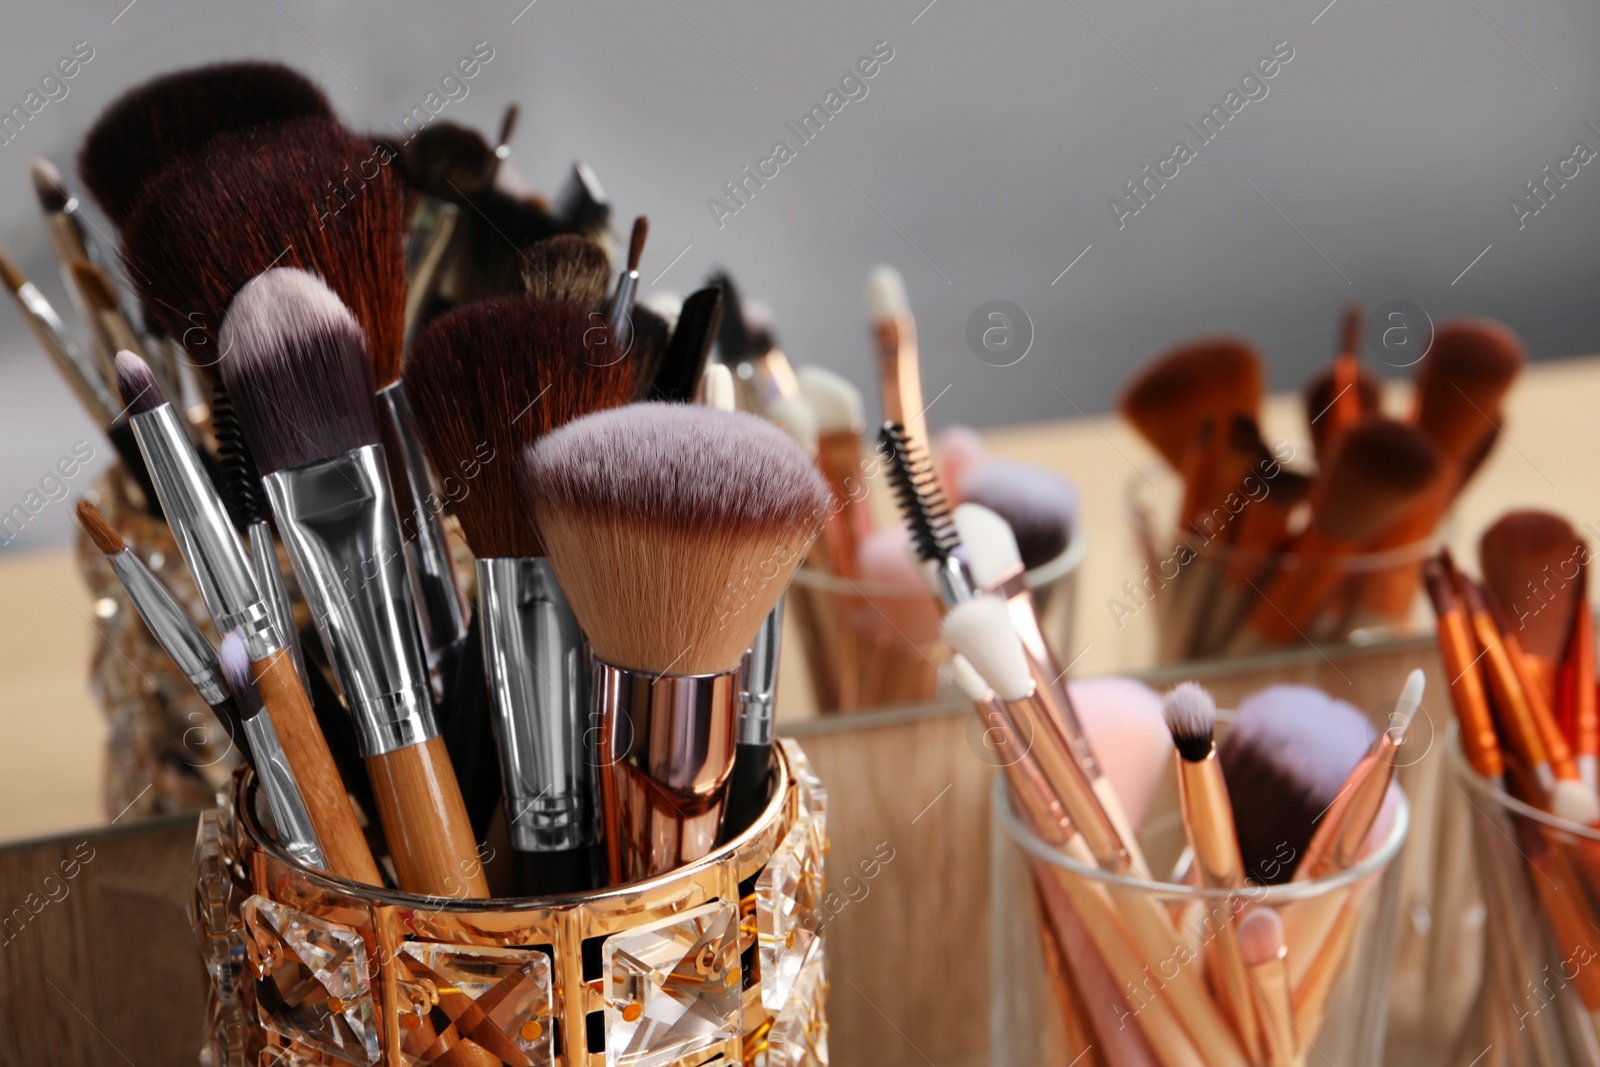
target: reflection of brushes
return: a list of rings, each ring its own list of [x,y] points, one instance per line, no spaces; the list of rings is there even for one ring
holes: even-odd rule
[[[1265,1046],[1264,1067],[1289,1067],[1295,1060],[1296,1041],[1293,1032],[1292,1004],[1286,956],[1287,952],[1282,921],[1270,907],[1258,907],[1247,912],[1237,924],[1238,942],[1249,976]]]
[[[868,308],[873,331],[885,420],[904,426],[908,437],[926,453],[928,446],[915,322],[903,278],[892,266],[877,266],[869,275],[866,288]]]
[[[291,268],[276,268],[243,287],[230,306],[221,337],[229,356],[219,368],[264,480],[281,535],[361,736],[374,792],[401,886],[406,891],[453,897],[489,896],[457,782],[435,725],[427,669],[418,635],[373,398],[372,365],[360,325],[334,293],[314,276]]]
[[[607,320],[619,349],[626,351],[632,339],[632,328],[631,321],[639,279],[638,268],[648,233],[648,218],[642,215],[635,218],[630,238],[626,267],[620,276],[608,306]]]
[[[315,836],[315,831],[298,786],[283,751],[270,715],[266,713],[261,695],[253,678],[251,661],[243,639],[236,631],[224,635],[220,651],[219,668],[237,702],[245,733],[249,738],[253,762],[274,817],[280,840],[288,852],[310,866],[324,869],[327,865]]]
[[[1193,863],[1203,885],[1214,888],[1242,889],[1246,881],[1228,793],[1213,741],[1217,708],[1209,693],[1194,683],[1181,683],[1164,697],[1164,713],[1174,746],[1180,805],[1184,828],[1194,857]],[[1222,1003],[1250,1059],[1260,1060],[1261,1037],[1231,906],[1227,915],[1208,917],[1215,925],[1214,976]]]
[[[185,424],[162,393],[146,363],[130,353],[118,354],[118,385],[131,411],[130,421],[152,472],[170,528],[219,632],[241,631],[254,676],[301,792],[331,872],[372,886],[383,883],[308,699],[229,522],[219,498],[188,439]]]
[[[653,378],[640,378],[638,392],[639,399],[688,402],[695,397],[713,345],[716,341],[723,318],[723,299],[721,290],[714,285],[694,292],[684,300],[676,323]]]
[[[528,454],[525,485],[560,584],[596,656],[595,677],[601,720],[601,801],[611,879],[620,883],[664,872],[705,855],[716,841],[735,750],[737,667],[816,534],[827,499],[827,485],[806,456],[780,429],[757,417],[683,404],[635,404],[582,418],[547,435]]]

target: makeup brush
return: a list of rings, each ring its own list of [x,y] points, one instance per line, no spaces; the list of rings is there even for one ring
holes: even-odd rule
[[[736,390],[732,373],[724,364],[710,363],[706,366],[698,391],[697,402],[712,409],[727,412],[736,411]],[[796,437],[798,443],[805,444],[792,429],[787,429],[792,437]],[[804,437],[805,427],[800,426],[800,434]]]
[[[817,416],[810,403],[800,396],[782,398],[770,405],[765,412],[768,418],[781,428],[815,460],[818,451],[819,435]]]
[[[565,300],[587,310],[599,309],[605,300],[611,274],[610,263],[603,248],[595,242],[575,234],[563,234],[536,242],[526,250],[522,273],[528,294],[534,298]]]
[[[1237,927],[1238,943],[1249,977],[1264,1045],[1263,1067],[1290,1067],[1295,1063],[1297,1043],[1293,1030],[1293,1012],[1283,923],[1272,907],[1256,907],[1245,913]]]
[[[1257,350],[1245,340],[1225,337],[1198,340],[1169,349],[1144,367],[1126,387],[1118,404],[1120,412],[1175,470],[1180,468],[1185,449],[1194,438],[1201,418],[1208,415],[1220,420],[1237,414],[1255,417],[1264,394],[1264,373]]]
[[[1348,776],[1369,747],[1374,733],[1364,714],[1350,704],[1333,699],[1313,687],[1276,684],[1243,699],[1217,748],[1236,822],[1239,845],[1249,878],[1260,885],[1275,885],[1289,881],[1308,846],[1319,817],[1333,803]]]
[[[118,387],[130,413],[129,420],[152,475],[169,526],[219,633],[240,630],[256,682],[301,792],[330,872],[367,885],[383,884],[314,713],[243,552],[228,521],[221,502],[187,436],[186,424],[166,399],[147,364],[130,352],[117,355]]]
[[[581,418],[547,435],[527,455],[525,486],[557,576],[596,657],[595,681],[601,716],[600,796],[611,879],[615,884],[658,874],[705,855],[717,837],[736,740],[736,676],[742,659],[819,529],[828,498],[827,485],[805,454],[780,429],[757,417],[691,405],[635,404]]]
[[[594,758],[585,740],[590,723],[589,667],[581,633],[557,581],[516,471],[521,453],[552,430],[584,414],[628,403],[634,390],[631,364],[597,359],[610,345],[603,324],[596,333],[591,313],[577,304],[515,295],[469,305],[435,319],[409,355],[403,377],[409,394],[419,398],[419,429],[431,464],[450,494],[456,516],[475,556],[479,605],[477,622],[488,705],[478,712],[452,707],[451,716],[475,714],[492,724],[500,759],[485,775],[502,792],[511,843],[516,852],[536,855],[523,872],[528,882],[549,893],[587,887],[587,847],[596,841]]]
[[[448,308],[486,299],[524,291],[522,250],[534,243],[567,230],[542,198],[493,185],[466,199],[467,208],[462,212],[461,242],[440,285],[440,296]]]
[[[1549,705],[1555,704],[1557,669],[1564,658],[1577,615],[1586,609],[1580,598],[1579,574],[1588,556],[1588,548],[1565,519],[1551,512],[1519,510],[1506,513],[1482,533],[1479,546],[1485,592],[1500,618],[1516,635],[1539,693]]]
[[[427,124],[402,142],[384,142],[394,154],[394,164],[409,185],[423,195],[446,201],[464,203],[467,197],[483,192],[492,181],[501,161],[485,137],[475,129],[445,119]]]
[[[230,356],[219,366],[252,452],[261,468],[277,526],[359,731],[379,811],[401,886],[406,891],[452,897],[489,896],[457,782],[435,723],[426,664],[423,657],[373,400],[372,365],[360,324],[330,288],[303,270],[276,267],[241,288],[229,308],[220,339]]]
[[[641,380],[638,397],[646,400],[689,401],[694,398],[713,345],[717,340],[723,316],[722,290],[713,285],[697,291],[686,298],[653,380]]]
[[[1280,571],[1262,587],[1261,598],[1249,615],[1249,627],[1233,640],[1234,647],[1247,647],[1257,641],[1282,645],[1299,639],[1312,618],[1344,577],[1339,563],[1405,515],[1434,480],[1442,460],[1431,442],[1411,426],[1376,418],[1350,429],[1311,489],[1312,520],[1292,547],[1306,565]]]
[[[1563,723],[1569,723],[1580,777],[1591,789],[1600,789],[1600,695],[1597,691],[1596,676],[1595,624],[1588,597],[1588,572],[1586,559],[1579,576],[1577,598],[1578,608],[1564,665],[1560,706],[1563,711]]]
[[[1496,721],[1513,751],[1537,780],[1540,791],[1548,796],[1555,787],[1556,781],[1544,735],[1540,729],[1524,688],[1511,660],[1482,588],[1466,576],[1456,572],[1456,586],[1472,627],[1496,717]]]
[[[251,659],[243,638],[236,631],[224,634],[218,659],[218,669],[234,696],[245,734],[249,737],[254,766],[276,823],[280,842],[291,855],[311,867],[325,869],[327,865],[307,809],[254,679]]]
[[[743,307],[748,349],[746,358],[740,363],[736,373],[740,379],[748,381],[758,406],[764,408],[778,401],[800,395],[797,375],[788,357],[777,344],[771,310],[759,300],[748,300]]]
[[[1477,643],[1465,611],[1460,603],[1447,553],[1423,563],[1424,581],[1436,615],[1436,634],[1442,662],[1450,681],[1452,703],[1459,723],[1461,747],[1473,769],[1486,780],[1503,786],[1504,763],[1478,660]]]
[[[908,438],[926,452],[928,448],[916,328],[903,278],[892,266],[880,265],[872,269],[867,279],[866,296],[876,351],[885,420],[905,426]]]
[[[1493,320],[1467,318],[1439,324],[1427,357],[1417,368],[1415,422],[1449,460],[1464,471],[1475,464],[1475,453],[1495,436],[1501,403],[1528,358],[1519,338],[1509,328]]]
[[[860,392],[844,377],[815,365],[806,365],[797,371],[797,386],[815,414],[817,426],[817,462],[832,489],[838,509],[830,515],[823,539],[829,547],[829,560],[835,572],[848,578],[858,574],[856,560],[861,542],[872,530],[872,519],[866,501],[867,488],[863,476],[864,406]]]
[[[1193,865],[1202,885],[1213,888],[1242,889],[1246,883],[1245,871],[1237,840],[1232,809],[1213,738],[1216,718],[1216,703],[1201,686],[1187,681],[1167,692],[1162,706],[1174,747],[1180,805],[1184,828],[1194,858]],[[1248,975],[1237,937],[1230,907],[1226,916],[1216,920],[1213,972],[1219,996],[1249,1059],[1260,1062],[1262,1038],[1253,1005]]]
[[[1066,549],[1077,521],[1079,502],[1076,486],[1066,478],[1045,468],[1004,460],[984,460],[967,469],[959,490],[959,499],[991,509],[1003,518],[1014,534],[1024,567],[1031,570],[1055,559]]]
[[[69,294],[81,316],[93,326],[94,318],[91,308],[68,268],[74,261],[92,259],[80,203],[68,190],[61,172],[48,160],[40,158],[31,161],[30,176],[49,240]],[[110,368],[116,349],[99,353],[103,371],[109,382],[113,374]]]
[[[580,160],[575,162],[565,181],[552,199],[552,209],[555,217],[563,231],[578,233],[598,240],[608,229],[612,208],[609,196],[595,171],[586,163]]]
[[[639,277],[638,268],[648,233],[648,218],[642,215],[635,218],[630,238],[626,267],[620,276],[608,305],[607,321],[620,349],[626,350],[631,342],[632,332],[630,317],[633,312]]]
[[[277,63],[229,62],[174,71],[133,87],[107,106],[86,135],[78,157],[78,171],[97,202],[118,227],[124,227],[144,186],[169,163],[200,149],[218,135],[260,125],[316,117],[332,120],[333,111],[322,91],[299,73]],[[325,172],[308,167],[299,176],[320,175]],[[337,169],[325,173],[329,182],[340,174]]]

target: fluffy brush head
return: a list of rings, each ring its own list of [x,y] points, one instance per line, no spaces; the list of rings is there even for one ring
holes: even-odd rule
[[[30,166],[30,175],[36,197],[44,214],[52,214],[64,210],[73,199],[66,188],[62,174],[57,167],[47,159],[40,158],[34,160]]]
[[[694,397],[713,345],[717,341],[723,320],[724,291],[715,284],[694,292],[683,301],[677,321],[653,379],[648,382],[641,381],[641,400],[690,401]]]
[[[864,405],[861,391],[841,375],[815,365],[804,365],[797,370],[797,378],[801,393],[811,404],[816,414],[819,432],[826,435],[846,432],[861,433],[865,428]]]
[[[238,631],[229,631],[223,637],[218,655],[220,668],[242,719],[251,719],[263,709],[263,701],[254,679],[254,672],[245,643]]]
[[[1210,693],[1197,683],[1184,681],[1171,690],[1163,698],[1163,714],[1175,747],[1180,757],[1188,762],[1200,762],[1212,753],[1216,716],[1216,704]]]
[[[899,423],[886,422],[880,431],[880,452],[888,462],[887,476],[893,488],[902,517],[909,529],[918,558],[924,562],[943,561],[960,543],[959,536],[952,525],[947,504],[931,462]]]
[[[492,147],[478,131],[448,121],[435,121],[426,126],[406,141],[394,147],[396,164],[409,185],[423,194],[458,204],[485,188],[491,180],[499,162]]]
[[[960,505],[954,511],[953,522],[961,542],[967,551],[973,579],[979,588],[989,588],[1016,572],[1024,563],[1013,530],[1001,515],[979,504],[968,502]]]
[[[332,107],[320,89],[297,72],[276,63],[230,62],[168,73],[130,89],[105,109],[86,136],[78,158],[79,173],[98,203],[118,226],[125,226],[142,189],[168,164],[200,148],[217,135],[261,125],[314,117],[333,119]]]
[[[1217,747],[1236,823],[1241,851],[1249,877],[1260,884],[1278,884],[1290,880],[1295,860],[1303,855],[1322,815],[1341,790],[1348,775],[1368,749],[1375,734],[1365,715],[1354,707],[1311,687],[1280,684],[1258,692],[1243,700]]]
[[[1013,530],[1025,566],[1031,569],[1055,559],[1067,546],[1078,516],[1078,493],[1074,484],[1063,476],[1040,467],[1004,460],[984,460],[967,469],[959,490],[960,499],[981,505],[999,514]]]
[[[1582,587],[1578,580],[1588,555],[1587,546],[1566,519],[1554,513],[1535,510],[1520,510],[1507,513],[1485,530],[1480,541],[1479,555],[1486,593],[1503,622],[1517,631],[1519,641],[1528,652],[1554,662],[1562,661],[1576,612],[1581,609]]]
[[[544,549],[525,503],[516,469],[521,452],[553,429],[586,414],[628,403],[635,387],[629,360],[609,361],[605,334],[595,332],[589,313],[575,304],[516,296],[467,305],[434,321],[418,338],[408,356],[403,379],[431,465],[440,477],[460,478],[474,470],[472,487],[452,504],[474,553],[483,558],[544,555]]]
[[[522,249],[566,230],[563,222],[552,213],[548,203],[536,196],[514,194],[492,184],[479,193],[469,197],[459,225],[463,228],[462,253],[456,257],[446,284],[446,296],[457,306],[480,300],[524,292]]]
[[[1313,494],[1314,524],[1324,533],[1338,540],[1359,544],[1367,542],[1399,521],[1446,471],[1438,449],[1417,427],[1377,417],[1354,426],[1341,437]]]
[[[722,364],[707,364],[702,378],[699,393],[698,402],[713,409],[726,412],[732,412],[737,410],[735,383],[731,372],[727,366]],[[794,434],[793,429],[785,428],[804,446],[806,442]],[[783,426],[782,420],[775,418],[776,422]]]
[[[1502,400],[1527,360],[1527,353],[1516,333],[1495,320],[1469,318],[1440,323],[1425,359],[1419,364],[1416,381],[1417,423],[1453,460],[1464,463],[1482,440],[1492,436]]]
[[[168,402],[149,365],[140,356],[124,349],[116,354],[114,362],[118,391],[130,416],[147,413]]]
[[[1118,405],[1122,413],[1175,470],[1179,468],[1185,449],[1194,438],[1201,419],[1207,415],[1226,418],[1238,413],[1254,417],[1260,405],[1265,386],[1263,367],[1257,349],[1242,339],[1223,337],[1195,341],[1168,350],[1139,372],[1126,388]]]
[[[1335,425],[1331,409],[1338,393],[1335,387],[1335,369],[1329,368],[1318,373],[1308,382],[1304,394],[1304,407],[1305,417],[1317,448],[1324,449],[1327,432]],[[1378,415],[1381,405],[1381,381],[1363,365],[1359,365],[1354,389],[1358,406],[1364,416]]]
[[[234,296],[247,281],[272,267],[298,267],[319,275],[353,313],[366,334],[378,384],[392,383],[398,373],[403,325],[405,283],[402,238],[403,187],[378,149],[328,120],[309,120],[220,136],[151,181],[124,228],[124,253],[146,306],[167,335],[184,341],[197,365],[210,366],[217,360],[216,334]]]
[[[75,507],[76,517],[81,527],[102,554],[109,556],[118,554],[126,547],[123,539],[107,521],[94,505],[86,499],[80,499]]]
[[[964,657],[1003,701],[1024,700],[1033,690],[1031,671],[1022,643],[1011,622],[1006,603],[996,596],[985,595],[955,605],[946,613],[941,628],[942,637]]]
[[[525,483],[554,567],[576,616],[598,657],[616,666],[649,673],[706,674],[733,670],[818,532],[830,500],[828,486],[807,455],[776,426],[751,414],[721,412],[694,405],[645,402],[587,416],[548,435],[526,455]]]
[[[528,294],[535,298],[564,300],[589,310],[599,308],[606,297],[611,275],[610,263],[605,251],[598,243],[576,234],[564,234],[536,242],[525,251],[522,275]]]
[[[243,286],[231,305],[220,333],[224,358],[218,367],[251,451],[264,475],[337,456],[380,441],[371,364],[360,324],[335,293],[316,276],[295,268],[274,268]]]
[[[818,429],[816,413],[802,395],[777,398],[768,407],[767,416],[786,432],[812,456],[816,456],[818,445]],[[724,373],[728,369],[720,365]],[[714,369],[708,367],[708,373]]]

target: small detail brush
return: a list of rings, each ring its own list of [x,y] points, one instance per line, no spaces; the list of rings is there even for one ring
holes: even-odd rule
[[[1265,1056],[1261,1061],[1262,1067],[1291,1067],[1296,1061],[1297,1042],[1293,1030],[1293,1009],[1284,932],[1282,920],[1271,907],[1257,907],[1248,911],[1238,922],[1238,943],[1248,972],[1263,1040]]]
[[[869,274],[866,288],[868,309],[873,331],[885,420],[905,426],[907,437],[926,452],[928,448],[915,321],[912,315],[904,281],[899,272],[890,266],[877,266]]]
[[[631,318],[639,279],[638,268],[648,233],[648,218],[642,215],[635,218],[630,238],[626,268],[619,278],[607,310],[607,320],[619,350],[625,351],[629,348],[632,338]]]

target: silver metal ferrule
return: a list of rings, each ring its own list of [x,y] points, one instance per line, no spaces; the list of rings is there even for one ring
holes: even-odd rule
[[[742,745],[771,745],[775,731],[775,698],[781,640],[784,600],[781,596],[772,611],[763,622],[741,664],[738,674],[738,703],[737,742]]]
[[[426,505],[434,495],[427,463],[418,441],[412,409],[399,381],[376,393],[397,514],[401,522],[406,568],[411,584],[425,647],[432,653],[457,644],[465,638],[467,626],[465,609],[454,579],[454,573],[440,514]]]
[[[619,351],[627,352],[631,339],[631,313],[633,309],[638,282],[638,271],[625,271],[620,276],[617,287],[608,311],[608,322]]]
[[[250,525],[247,530],[247,542],[251,563],[269,615],[275,630],[282,638],[303,688],[309,693],[310,685],[300,646],[291,603],[270,526],[264,519]]]
[[[941,597],[948,608],[973,599],[976,595],[975,583],[967,564],[953,554],[948,554],[942,562],[937,574]]]
[[[170,403],[132,417],[131,423],[163,511],[181,553],[194,578],[219,634],[239,629],[251,661],[261,660],[284,645],[273,624],[250,566],[218,494],[202,466],[182,420]]]
[[[267,475],[264,480],[280,534],[359,733],[363,756],[380,755],[437,737],[427,672],[403,558],[403,548],[381,445],[368,445],[339,456]]]
[[[130,600],[156,639],[206,702],[214,708],[228,698],[229,692],[222,678],[216,654],[200,629],[162,583],[129,548],[106,558],[126,590]]]
[[[716,675],[684,676],[646,674],[617,668],[596,659],[594,671],[597,710],[600,718],[599,749],[601,813],[612,881],[625,882],[662,873],[705,856],[716,844],[736,749],[737,669]]]
[[[484,669],[501,763],[506,813],[513,849],[536,852],[569,849],[595,840],[594,757],[590,747],[591,665],[584,638],[546,558],[489,558],[476,561]]]
[[[327,870],[327,865],[316,837],[315,831],[269,715],[266,711],[261,711],[244,721],[244,728],[253,758],[255,769],[264,789],[277,826],[280,842],[289,853],[310,866]]]

